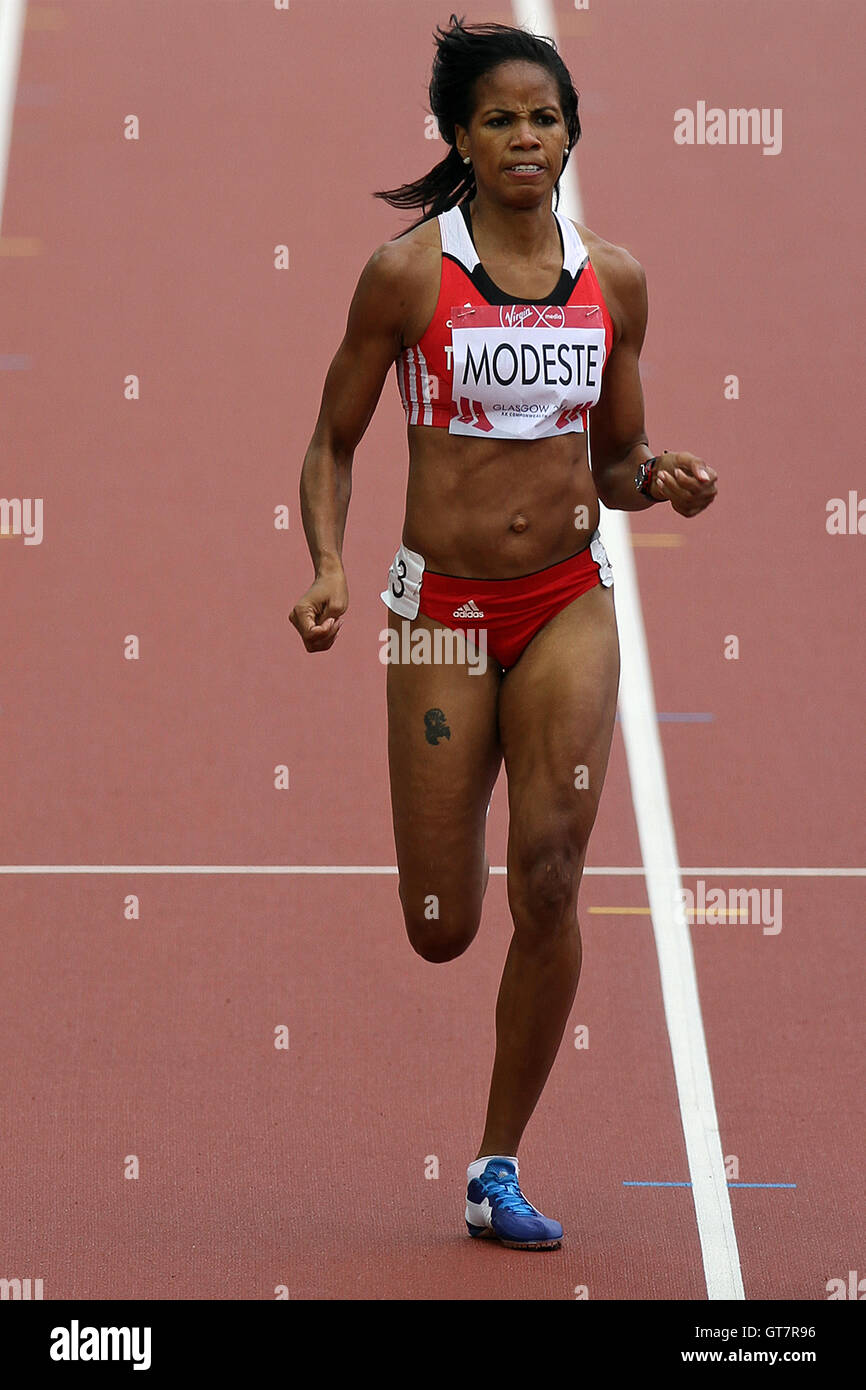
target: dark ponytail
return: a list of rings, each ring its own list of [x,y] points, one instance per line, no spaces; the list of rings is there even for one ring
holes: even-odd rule
[[[438,26],[434,32],[436,50],[429,90],[430,108],[437,121],[440,135],[450,147],[446,156],[423,177],[392,190],[378,191],[373,195],[400,209],[420,208],[424,214],[412,227],[437,216],[475,193],[476,184],[473,167],[463,163],[455,144],[455,126],[468,127],[474,108],[477,79],[506,61],[530,61],[543,67],[555,79],[568,135],[569,150],[573,149],[581,135],[578,113],[578,96],[569,73],[552,40],[536,36],[522,29],[491,22],[468,26],[452,12],[447,31]],[[560,180],[556,182],[556,199],[558,207]]]

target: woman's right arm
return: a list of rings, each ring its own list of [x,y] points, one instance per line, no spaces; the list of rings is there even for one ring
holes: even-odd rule
[[[295,606],[289,618],[299,632],[308,651],[326,651],[335,640],[348,604],[348,591],[342,563],[342,547],[350,496],[353,457],[378,403],[387,374],[401,350],[411,294],[411,248],[401,241],[382,245],[370,258],[360,277],[350,308],[344,338],[327,372],[318,419],[304,460],[300,483],[301,515],[315,573],[313,584]]]

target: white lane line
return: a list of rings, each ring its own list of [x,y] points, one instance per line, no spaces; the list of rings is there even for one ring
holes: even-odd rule
[[[132,865],[83,865],[79,866],[63,865],[21,865],[17,866],[0,866],[0,874],[148,874],[251,875],[397,875],[397,866],[325,865]]]
[[[627,515],[602,509],[602,535],[611,556],[622,662],[619,702],[634,805],[659,964],[663,996],[704,1267],[708,1300],[742,1300],[745,1296],[725,1170],[690,936],[682,901],[679,866]],[[512,0],[515,22],[557,40],[555,16],[549,0]],[[566,217],[583,222],[577,186],[575,150],[562,176],[560,207]]]
[[[0,874],[11,875],[66,874],[153,874],[244,875],[316,875],[320,876],[397,875],[397,866],[355,865],[140,865],[0,865]],[[758,877],[866,877],[866,868],[746,868],[680,868],[680,878],[738,877],[743,879]],[[584,868],[584,876],[615,877],[646,877],[648,870],[642,866],[601,866]],[[490,874],[505,876],[506,866],[491,866]]]
[[[681,876],[698,877],[721,876],[754,877],[855,877],[866,877],[866,867],[783,867],[779,868],[757,867],[742,867],[730,868],[708,867],[706,868],[680,868]]]
[[[653,686],[626,514],[604,510],[603,537],[611,558],[622,661],[619,702],[641,852],[646,869],[646,886],[658,957],[664,1006],[675,1074],[709,1300],[740,1300],[745,1298],[702,1017],[691,939],[681,894],[682,883],[662,752],[655,715]]]
[[[0,231],[2,231],[2,221],[15,100],[26,10],[26,0],[0,0]]]

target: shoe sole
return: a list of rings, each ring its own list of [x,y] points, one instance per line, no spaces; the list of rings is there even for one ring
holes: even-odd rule
[[[562,1237],[544,1241],[519,1241],[509,1240],[500,1236],[489,1227],[478,1227],[471,1225],[467,1220],[466,1225],[469,1236],[476,1238],[488,1238],[497,1240],[507,1248],[523,1250],[543,1250],[560,1248]]]

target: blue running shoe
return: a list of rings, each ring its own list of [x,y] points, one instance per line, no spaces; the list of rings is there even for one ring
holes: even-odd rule
[[[514,1163],[495,1159],[489,1162],[480,1177],[471,1180],[468,1185],[465,1219],[470,1236],[497,1237],[506,1247],[517,1249],[548,1249],[560,1246],[563,1234],[561,1224],[543,1216],[521,1193]]]

